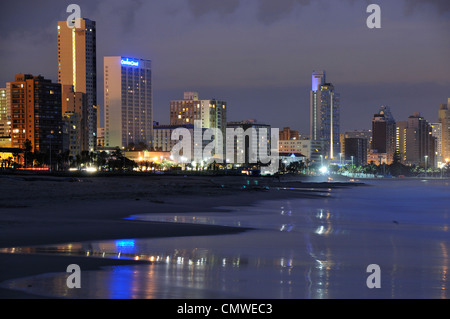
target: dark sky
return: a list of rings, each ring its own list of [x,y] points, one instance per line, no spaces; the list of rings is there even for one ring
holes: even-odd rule
[[[341,94],[341,131],[370,128],[371,118],[381,105],[389,105],[396,120],[404,120],[414,112],[420,112],[430,122],[437,121],[439,105],[450,97],[450,1],[446,0],[245,0],[105,0],[91,1],[31,0],[27,1],[3,1],[0,17],[0,86],[13,79],[16,73],[40,74],[57,82],[57,20],[67,20],[66,8],[71,2],[80,5],[83,17],[97,21],[98,87],[99,103],[103,105],[103,56],[118,55],[149,59],[153,62],[154,118],[162,124],[169,123],[169,103],[171,99],[182,99],[184,91],[198,91],[202,99],[216,98],[228,101],[228,120],[237,121],[252,118],[279,128],[287,126],[309,134],[309,94],[312,70],[326,70],[328,79]],[[371,2],[381,5],[382,29],[368,29],[366,8]]]

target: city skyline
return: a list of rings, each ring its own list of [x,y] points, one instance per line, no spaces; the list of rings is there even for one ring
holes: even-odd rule
[[[448,63],[449,41],[446,17],[450,14],[450,7],[444,2],[411,1],[394,4],[379,0],[382,11],[382,29],[370,31],[365,24],[367,3],[358,4],[342,1],[330,3],[300,4],[294,1],[281,1],[274,7],[263,1],[255,1],[249,4],[238,1],[213,2],[189,1],[177,5],[173,2],[101,1],[90,3],[79,1],[83,17],[97,22],[97,69],[98,99],[102,111],[104,106],[102,64],[103,55],[146,56],[154,62],[154,120],[163,123],[168,122],[170,101],[186,91],[196,91],[208,98],[225,99],[230,106],[228,114],[230,122],[253,118],[280,128],[288,126],[304,134],[309,131],[309,99],[310,75],[313,70],[326,70],[341,93],[341,131],[369,128],[372,114],[382,105],[389,105],[396,118],[405,119],[414,112],[419,112],[430,122],[437,122],[437,107],[446,101],[448,94]],[[7,21],[18,11],[14,4],[7,4],[10,15],[3,20],[5,35],[1,37],[2,47],[1,78],[3,82],[10,81],[15,73],[39,74],[54,81],[57,76],[56,49],[56,22],[67,18],[66,2],[39,1],[39,9],[34,2],[29,2],[24,14],[42,12],[42,19],[31,18],[21,25],[12,27]],[[320,26],[305,33],[302,27],[315,18],[323,22]],[[331,44],[314,47],[315,39],[327,34]],[[31,43],[36,47],[32,52],[19,49]],[[20,41],[14,40],[16,34],[21,34]],[[428,45],[416,46],[424,40]],[[154,19],[142,19],[145,14]],[[32,37],[29,30],[37,30]],[[343,34],[352,30],[348,37]]]

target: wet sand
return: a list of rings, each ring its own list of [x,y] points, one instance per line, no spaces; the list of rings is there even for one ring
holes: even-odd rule
[[[288,179],[243,177],[243,176],[204,177],[163,176],[65,177],[17,175],[0,175],[0,248],[18,247],[113,239],[194,236],[208,236],[244,232],[246,228],[238,228],[208,225],[167,223],[123,220],[130,215],[154,213],[175,213],[216,211],[218,206],[246,206],[261,200],[287,198],[319,197],[323,196],[322,192],[331,187],[347,187],[347,183],[314,183],[322,180],[300,182]],[[128,264],[138,262],[133,261],[65,256],[5,254],[0,254],[0,282],[45,273],[64,272],[69,264],[78,264],[84,270],[95,270],[101,267]],[[6,289],[0,289],[0,298],[43,298]]]

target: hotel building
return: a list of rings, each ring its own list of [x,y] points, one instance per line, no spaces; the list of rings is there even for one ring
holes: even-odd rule
[[[122,57],[118,56],[112,56],[108,57],[104,57],[104,71],[105,131],[105,147],[115,147],[126,148],[132,143],[136,145],[142,142],[149,147],[152,147],[153,124],[152,80],[151,61],[142,59]]]
[[[97,79],[96,46],[96,22],[86,19],[79,19],[80,27],[69,27],[66,21],[59,21],[57,26],[58,30],[58,82],[62,85],[74,86],[72,91],[86,94],[86,115],[78,114],[81,119],[82,126],[81,131],[86,130],[87,134],[87,146],[83,142],[81,146],[82,150],[93,151],[96,147],[97,113]]]

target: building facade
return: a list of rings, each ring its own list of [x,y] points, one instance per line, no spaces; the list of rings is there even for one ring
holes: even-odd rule
[[[435,155],[436,153],[435,160],[435,167],[440,167],[441,164],[445,163],[445,159],[443,159],[442,154],[442,123],[431,123],[432,132],[432,136],[435,138],[436,142],[436,150]]]
[[[200,100],[198,92],[184,92],[184,100],[172,100],[170,103],[170,125],[180,126],[185,125],[189,125],[197,123],[201,123],[201,129],[220,129],[224,141],[222,144],[218,138],[214,138],[214,146],[216,153],[220,153],[219,149],[220,147],[223,155],[226,151],[225,146],[225,140],[227,124],[227,102],[225,101],[213,99],[209,100]]]
[[[368,140],[365,138],[357,138],[351,137],[349,138],[345,138],[345,161],[354,165],[359,166],[365,166],[367,163],[367,158]]]
[[[442,135],[441,140],[441,144],[442,158],[443,162],[446,162],[450,160],[450,109],[449,111],[450,105],[450,99],[449,97],[447,105],[445,104],[441,104],[438,115],[439,119],[439,123],[441,123],[441,131]]]
[[[62,85],[62,115],[64,121],[68,120],[69,122],[76,122],[76,125],[72,123],[70,130],[78,137],[69,139],[72,144],[70,145],[65,144],[65,147],[69,147],[66,150],[70,150],[71,156],[75,156],[79,154],[84,150],[85,151],[89,150],[89,131],[88,120],[89,118],[87,105],[86,94],[81,92],[75,92],[73,86],[69,85]],[[78,154],[74,154],[75,150],[77,150]],[[75,141],[78,144],[74,146]],[[74,130],[78,131],[75,134]]]
[[[387,164],[392,164],[396,150],[396,123],[394,118],[388,106],[381,106],[380,111],[373,116],[372,123],[372,141],[371,148],[372,152],[380,154],[381,153],[386,153]]]
[[[66,21],[59,21],[57,26],[58,30],[58,80],[60,84],[65,85],[73,86],[73,91],[86,94],[86,99],[87,119],[82,121],[82,126],[87,125],[86,130],[88,134],[87,138],[88,146],[82,145],[82,150],[93,151],[96,146],[97,112],[97,71],[96,48],[96,22],[88,19],[79,19],[80,27],[69,27]]]
[[[217,128],[221,130],[225,136],[227,124],[226,109],[227,111],[227,102],[213,99],[211,100],[200,100],[197,92],[184,92],[184,100],[172,100],[170,103],[170,125],[185,125],[194,124],[195,121],[201,121],[202,125],[202,128]]]
[[[32,151],[44,153],[45,152],[57,153],[62,151],[62,125],[61,102],[61,85],[46,79],[40,76],[17,74],[14,82],[7,82],[7,95],[9,99],[8,104],[11,108],[11,143],[13,148],[23,148],[27,139],[31,144]]]
[[[340,142],[341,150],[340,159],[346,158],[345,151],[345,139],[348,138],[359,138],[366,139],[367,141],[367,149],[366,153],[368,154],[370,150],[370,146],[372,141],[372,130],[353,130],[355,131],[351,131],[345,132],[346,133],[340,135]]]
[[[189,130],[191,137],[191,149],[193,150],[195,145],[194,142],[194,127],[193,123],[188,125],[158,125],[154,126],[153,144],[155,151],[166,152],[171,152],[173,148],[179,141],[177,140],[172,140],[172,134],[175,130],[179,128],[183,128]]]
[[[110,57],[104,57],[104,72],[105,130],[105,147],[116,147],[125,148],[132,144],[137,145],[142,142],[149,148],[152,146],[153,124],[153,105],[151,61],[142,59],[114,56]]]
[[[82,151],[81,144],[82,146],[81,139],[82,141],[80,126],[81,128],[81,119],[78,113],[67,111],[63,113],[63,151],[69,151],[69,156],[76,159],[76,156],[81,154],[81,149]]]
[[[316,162],[320,162],[322,153],[322,142],[318,141],[314,141],[309,139],[302,139],[298,140],[279,140],[279,153],[300,153],[304,155],[306,159],[309,163]]]
[[[417,165],[426,166],[429,168],[434,166],[436,162],[435,160],[436,154],[436,139],[432,134],[432,127],[419,113],[415,113],[409,117],[407,122],[399,122],[398,139],[397,146],[398,144],[398,152],[401,162],[406,165]]]
[[[6,88],[0,88],[0,138],[5,138],[10,136],[11,130],[11,118],[10,107],[8,107],[7,98],[7,92]]]
[[[326,82],[326,76],[325,71],[321,72],[313,72],[312,77],[312,89],[310,93],[310,131],[311,139],[315,141],[322,141],[324,146],[322,155],[331,159],[336,158],[340,152],[340,95],[336,93],[333,85]]]
[[[300,139],[300,136],[299,131],[295,130],[291,130],[291,128],[289,127],[285,127],[280,132],[279,140],[296,140]]]

